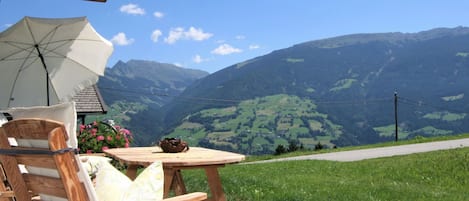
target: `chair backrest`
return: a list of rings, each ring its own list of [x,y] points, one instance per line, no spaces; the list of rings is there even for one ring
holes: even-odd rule
[[[75,150],[66,145],[67,136],[64,125],[60,122],[44,119],[32,118],[30,119],[20,119],[9,121],[0,127],[0,162],[4,169],[9,184],[14,192],[16,200],[22,201],[31,200],[32,196],[36,195],[40,195],[41,199],[48,197],[77,201],[85,201],[89,200],[85,187],[80,181],[77,174],[79,170],[79,163],[75,156]],[[7,138],[11,138],[23,142],[17,146],[12,146]],[[20,170],[19,165],[24,165],[28,171],[25,173]]]

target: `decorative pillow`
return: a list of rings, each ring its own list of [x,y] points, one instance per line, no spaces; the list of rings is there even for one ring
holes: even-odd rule
[[[137,200],[142,201],[147,201],[163,200],[163,191],[164,187],[163,183],[164,179],[164,175],[161,161],[156,161],[146,168],[140,173],[134,181],[132,181],[125,175],[114,167],[109,163],[101,162],[99,170],[96,176],[96,182],[95,189],[99,201],[133,201]]]
[[[99,168],[101,162],[105,162],[109,163],[112,159],[104,156],[98,156],[88,155],[84,154],[86,155],[81,155],[79,156],[80,160],[88,174],[89,175],[94,175],[98,172]]]
[[[50,106],[17,107],[9,109],[5,112],[9,113],[14,119],[23,118],[44,118],[62,122],[64,123],[66,130],[69,136],[67,143],[69,147],[77,148],[78,144],[76,134],[76,129],[77,119],[75,106],[75,102],[69,102]],[[48,147],[47,142],[44,144],[38,141],[25,141],[21,142],[17,139],[18,144],[23,146],[42,147]]]

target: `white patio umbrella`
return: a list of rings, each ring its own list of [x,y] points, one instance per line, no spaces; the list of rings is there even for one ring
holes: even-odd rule
[[[19,106],[29,106],[50,105],[70,101],[74,95],[83,89],[96,83],[99,77],[103,75],[107,61],[113,50],[112,43],[102,37],[89,23],[86,17],[54,19],[25,17],[24,18],[0,34],[0,109],[4,109]]]

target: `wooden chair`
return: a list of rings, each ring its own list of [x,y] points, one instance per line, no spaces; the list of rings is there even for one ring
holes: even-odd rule
[[[73,201],[88,201],[91,199],[87,192],[85,185],[80,180],[76,173],[80,171],[79,162],[77,158],[75,149],[69,148],[66,143],[67,137],[65,129],[62,123],[50,120],[33,118],[34,119],[17,119],[4,124],[0,129],[0,161],[5,173],[6,178],[11,190],[0,188],[0,199],[12,197],[19,201],[28,201],[39,195],[44,197],[51,196],[62,198]],[[207,193],[197,192],[171,198],[165,199],[165,201],[184,201],[203,200],[207,199]],[[28,170],[29,173],[22,173],[18,165],[24,165],[29,168],[31,167],[51,169],[57,172],[58,176],[43,175],[35,174]],[[42,144],[38,142],[47,142],[46,148],[34,145],[30,146],[21,145],[15,146],[10,145],[8,138],[30,141],[30,144]]]

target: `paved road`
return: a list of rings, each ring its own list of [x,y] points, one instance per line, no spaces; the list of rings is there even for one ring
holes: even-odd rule
[[[319,160],[346,161],[356,161],[375,158],[395,156],[400,155],[404,155],[425,152],[458,148],[463,147],[469,147],[469,138],[464,139],[453,140],[433,142],[415,144],[403,145],[387,147],[364,149],[348,151],[309,155],[286,158],[268,160],[253,162],[250,163],[264,163],[281,161],[294,160]],[[248,162],[243,164],[249,164]]]

